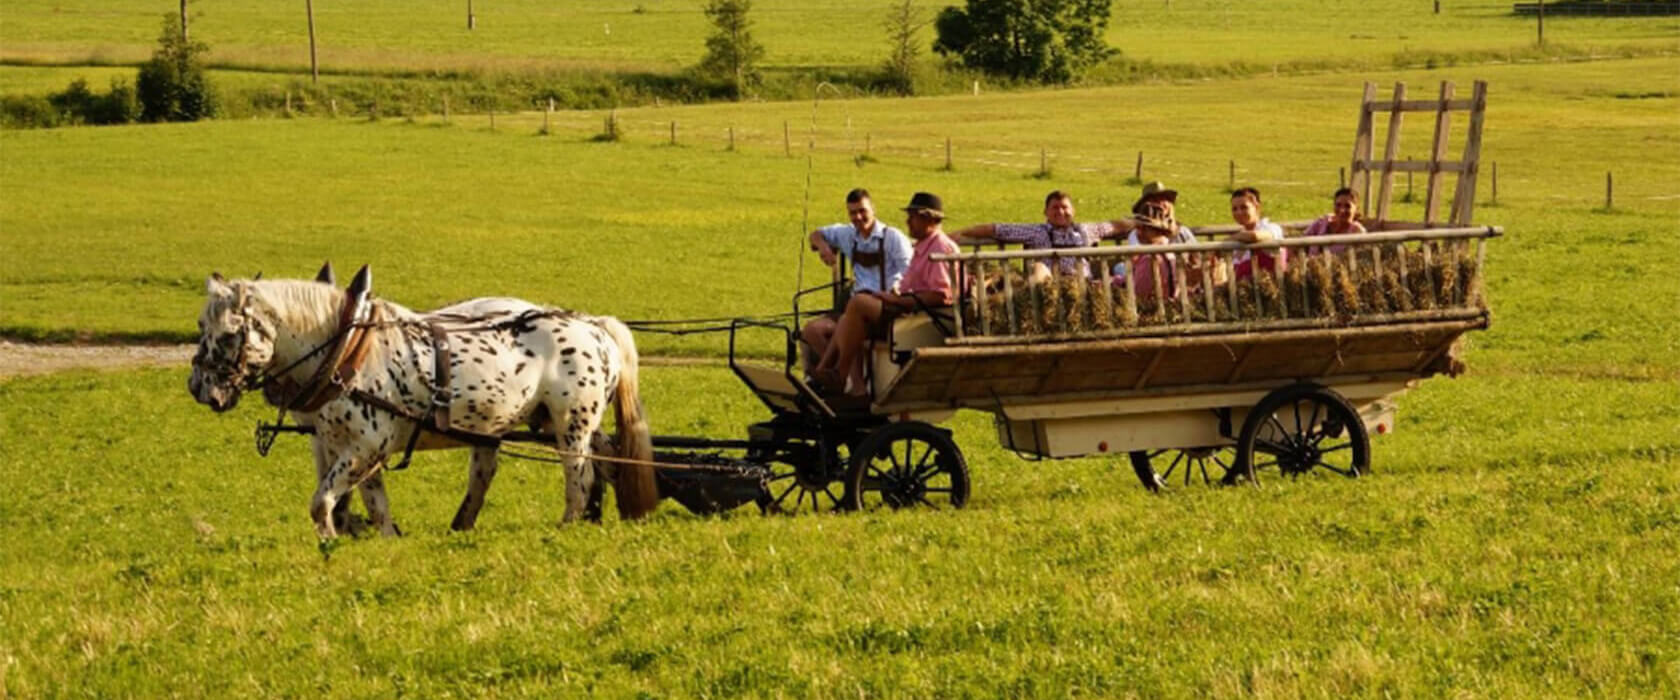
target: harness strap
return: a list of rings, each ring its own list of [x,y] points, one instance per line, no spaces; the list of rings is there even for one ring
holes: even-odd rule
[[[434,373],[432,383],[432,393],[427,411],[436,430],[441,433],[446,433],[450,430],[451,379],[451,348],[449,338],[449,331],[439,324],[428,322],[434,353]]]

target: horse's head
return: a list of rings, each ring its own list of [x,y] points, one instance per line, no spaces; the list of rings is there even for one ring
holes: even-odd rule
[[[189,380],[189,390],[197,401],[220,413],[236,406],[242,392],[273,359],[275,334],[274,321],[265,313],[254,309],[250,282],[242,280],[226,281],[218,274],[213,274],[207,282],[208,299],[198,321],[200,339],[192,363],[193,370]]]

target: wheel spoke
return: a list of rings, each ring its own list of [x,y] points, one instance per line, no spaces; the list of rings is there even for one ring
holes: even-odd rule
[[[1207,468],[1207,463],[1208,459],[1204,458],[1205,459],[1198,459],[1195,463],[1199,470],[1204,482],[1204,486],[1211,484]]]
[[[779,508],[785,500],[788,495],[799,485],[796,483],[790,483],[787,488],[783,490],[781,494],[776,498],[775,503]],[[797,502],[795,507],[797,510]]]
[[[927,450],[925,451],[920,460],[917,461],[915,468],[918,474],[928,464],[928,460],[933,457],[936,452],[934,445],[930,443]]]
[[[1278,435],[1287,441],[1291,435],[1288,430],[1276,416],[1273,414],[1267,416],[1267,419],[1271,425],[1276,427]]]
[[[1302,418],[1300,409],[1301,405],[1299,401],[1292,402],[1292,407],[1297,435],[1303,434],[1306,432],[1302,424]]]
[[[1321,455],[1339,451],[1351,449],[1353,446],[1353,442],[1348,442],[1324,449],[1319,450]]]
[[[925,496],[918,496],[918,500],[922,503],[936,511],[941,509],[940,507],[927,499]]]
[[[950,494],[954,492],[954,489],[950,487],[928,487],[923,490],[929,493],[943,493]]]
[[[1319,414],[1322,406],[1319,402],[1315,401],[1313,403],[1313,409],[1310,421],[1307,427],[1315,434],[1319,431],[1317,430]],[[1315,440],[1313,444],[1317,444]]]
[[[1279,461],[1274,459],[1268,462],[1257,464],[1251,466],[1251,471],[1253,471],[1268,467],[1277,465]]]
[[[1166,470],[1162,473],[1160,478],[1163,482],[1171,477],[1172,473],[1185,458],[1185,452],[1179,451]]]
[[[1263,453],[1276,455],[1286,453],[1290,450],[1287,445],[1262,438],[1255,437],[1256,448],[1260,448]]]
[[[1316,466],[1326,469],[1344,476],[1354,476],[1357,472],[1351,468],[1344,468],[1335,466],[1323,461],[1318,461]]]
[[[837,507],[840,503],[840,498],[833,493],[831,488],[831,484],[823,486],[823,493],[827,495],[831,500],[832,503]]]

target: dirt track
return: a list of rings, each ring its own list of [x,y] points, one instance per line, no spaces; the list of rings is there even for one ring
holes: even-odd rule
[[[194,345],[99,345],[29,344],[0,340],[0,378],[42,374],[72,369],[123,369],[137,367],[179,366],[184,368],[190,361]]]
[[[33,344],[0,340],[0,378],[36,375],[74,369],[124,369],[140,367],[187,367],[195,347],[191,345],[101,345]],[[721,360],[710,358],[678,357],[643,357],[642,362],[647,365],[656,366],[721,364]]]

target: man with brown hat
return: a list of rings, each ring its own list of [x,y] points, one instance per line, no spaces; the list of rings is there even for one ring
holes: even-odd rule
[[[907,230],[914,242],[911,261],[899,284],[898,292],[873,292],[857,294],[848,303],[826,352],[811,374],[829,390],[840,391],[845,389],[846,379],[861,380],[859,359],[871,329],[883,327],[899,316],[923,308],[950,306],[954,298],[954,289],[948,263],[931,260],[934,254],[956,254],[961,250],[941,229],[945,216],[942,200],[932,193],[916,192],[906,207]],[[867,387],[855,380],[847,394],[860,397],[867,395]]]

